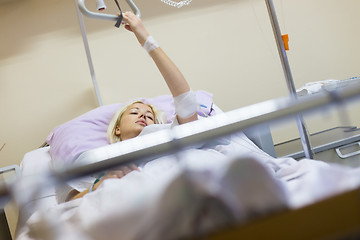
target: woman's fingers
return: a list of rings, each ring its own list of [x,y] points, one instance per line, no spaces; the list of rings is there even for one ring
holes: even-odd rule
[[[130,26],[126,24],[125,23],[125,27],[124,25],[125,29],[127,29],[127,30],[132,32],[132,30]]]
[[[104,179],[111,178],[121,178],[133,171],[139,171],[139,169],[135,164],[131,164],[129,165],[120,167],[119,169],[108,171],[106,175],[102,178]]]
[[[134,164],[129,164],[131,165],[124,166],[120,168],[123,172],[125,175],[133,171],[139,171],[139,168]]]
[[[134,164],[130,164],[129,167],[133,170],[139,171],[139,168]]]
[[[128,15],[129,15],[128,13],[130,12],[127,12],[123,13],[123,20],[122,25],[124,25],[125,29],[127,29],[129,31],[133,32],[133,30],[132,30],[130,25],[129,24],[129,19]],[[121,15],[119,14],[118,14],[119,16]]]
[[[112,170],[114,171],[109,171],[103,178],[103,179],[114,178],[121,178],[126,175],[122,170]]]
[[[148,37],[149,35],[144,25],[139,17],[137,16],[132,12],[128,11],[128,12],[123,13],[123,18],[126,23],[125,24],[125,28],[128,30],[133,32],[137,38],[140,44],[143,45]]]
[[[125,173],[123,174],[125,175],[131,172],[132,171],[129,167],[125,166],[123,167],[121,167],[121,172]]]
[[[130,26],[135,24],[136,22],[137,16],[135,15],[131,12],[126,12],[124,13],[123,14],[123,19],[129,26],[130,24]]]

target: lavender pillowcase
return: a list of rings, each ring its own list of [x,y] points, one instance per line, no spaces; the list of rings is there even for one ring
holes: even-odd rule
[[[83,152],[109,144],[107,140],[107,128],[111,119],[115,113],[123,104],[120,103],[102,106],[88,112],[55,128],[46,139],[46,141],[50,146],[50,155],[55,164],[71,164]],[[173,100],[172,95],[164,95],[153,98],[141,99],[144,101],[155,106],[159,109],[165,112],[169,123],[174,119],[175,115]],[[215,114],[212,107],[213,105],[212,94],[202,90],[196,91],[197,100],[199,105],[198,112],[199,116],[207,116]]]

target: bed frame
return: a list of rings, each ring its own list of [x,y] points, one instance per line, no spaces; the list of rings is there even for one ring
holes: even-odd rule
[[[11,240],[12,238],[9,227],[5,212],[3,209],[1,210],[0,211],[0,239],[5,240]]]
[[[233,226],[211,234],[192,239],[224,240],[253,239],[269,239],[276,236],[276,239],[306,240],[317,239],[359,239],[360,235],[360,188],[335,196],[313,204],[296,210],[289,210],[251,221],[237,226]]]
[[[8,201],[8,198],[6,197],[2,197],[4,198],[0,198],[0,239],[3,240],[11,240],[12,238],[9,226],[4,208]],[[15,165],[11,165],[6,167],[0,168],[0,175],[2,178],[2,174],[11,173],[15,173],[16,177],[20,176],[20,170],[19,166]],[[6,182],[5,179],[2,181]]]

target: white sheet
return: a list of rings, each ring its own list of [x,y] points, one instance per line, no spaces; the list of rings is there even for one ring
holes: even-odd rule
[[[207,159],[209,153],[190,150],[184,153],[188,157],[194,155],[201,158],[196,163],[189,161],[183,162],[181,167],[170,163],[176,159],[159,159],[144,167],[142,172],[133,172],[121,179],[109,179],[96,191],[87,195],[82,199],[62,204],[50,210],[40,211],[28,221],[29,235],[37,235],[39,230],[47,229],[46,239],[72,239],[72,235],[79,239],[119,239],[119,235],[123,239],[171,239],[188,235],[194,232],[194,225],[197,232],[220,226],[234,220],[243,221],[254,215],[264,214],[286,206],[286,195],[281,183],[275,180],[270,172],[256,160],[249,158],[229,160]],[[205,206],[211,209],[210,215],[201,216],[206,210]],[[243,183],[241,188],[237,183]],[[56,230],[51,228],[56,225]]]
[[[24,223],[35,211],[39,209],[39,206],[44,207],[53,207],[59,204],[56,199],[55,188],[54,186],[38,191],[34,189],[30,196],[18,196],[17,200],[19,203],[19,215],[18,226],[21,228]],[[20,167],[22,177],[36,177],[46,173],[50,170],[51,166],[51,158],[49,152],[50,147],[44,147],[29,152],[25,154],[21,162]],[[25,199],[21,199],[21,197],[25,197]]]

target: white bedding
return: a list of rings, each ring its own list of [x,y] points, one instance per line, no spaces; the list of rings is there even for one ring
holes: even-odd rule
[[[216,146],[190,149],[180,153],[180,162],[173,156],[167,156],[152,161],[143,166],[140,172],[134,171],[120,179],[108,179],[95,191],[86,195],[81,199],[60,204],[55,207],[45,207],[36,211],[27,222],[17,239],[78,239],[172,239],[203,232],[234,222],[244,222],[251,218],[287,208],[297,208],[321,199],[359,186],[360,180],[356,170],[306,159],[299,161],[289,158],[275,159],[260,150],[242,133],[221,140]]]
[[[21,227],[24,223],[39,207],[39,206],[48,208],[56,206],[58,203],[56,199],[55,188],[54,186],[39,191],[33,192],[32,196],[26,199],[24,203],[22,203],[22,199],[17,199],[17,201],[20,201],[19,206],[19,213],[20,217],[18,222],[18,226]],[[23,178],[30,177],[34,177],[38,176],[47,172],[51,169],[51,158],[49,152],[50,147],[44,147],[29,152],[25,154],[20,164],[21,174]]]

